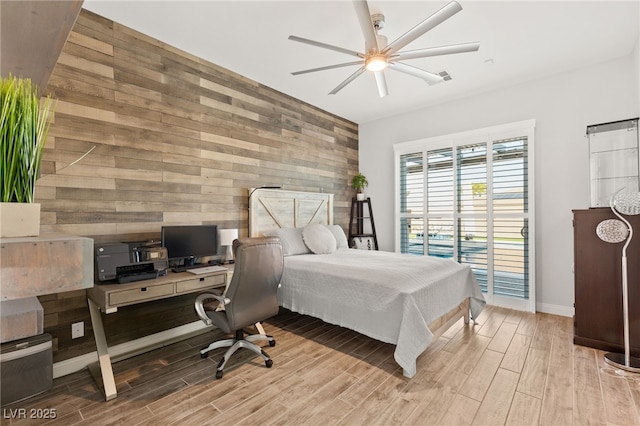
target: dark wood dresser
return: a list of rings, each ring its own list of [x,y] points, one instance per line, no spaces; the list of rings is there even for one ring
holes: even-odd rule
[[[609,208],[593,208],[586,210],[573,210],[575,289],[574,343],[613,352],[624,352],[622,304],[622,275],[621,258],[623,243],[612,244],[602,241],[596,234],[596,228],[602,220],[617,218]],[[632,356],[640,356],[640,216],[625,216],[633,226],[634,234],[627,252],[628,268],[630,342]]]

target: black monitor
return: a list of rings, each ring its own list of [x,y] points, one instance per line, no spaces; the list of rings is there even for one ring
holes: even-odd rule
[[[188,225],[184,226],[163,226],[161,238],[162,246],[166,248],[169,260],[184,260],[184,265],[193,265],[198,257],[212,256],[217,255],[218,242],[217,225]]]

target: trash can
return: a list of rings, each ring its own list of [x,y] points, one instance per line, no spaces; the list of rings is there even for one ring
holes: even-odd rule
[[[28,398],[51,389],[53,378],[53,368],[52,339],[50,334],[41,334],[36,336],[4,343],[0,347],[0,402],[2,406]]]

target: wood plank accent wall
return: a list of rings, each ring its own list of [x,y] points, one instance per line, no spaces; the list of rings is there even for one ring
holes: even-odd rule
[[[97,242],[159,239],[161,226],[165,224],[216,224],[221,228],[239,228],[241,236],[246,236],[248,227],[248,188],[269,184],[292,190],[330,192],[335,194],[335,222],[347,229],[349,204],[353,191],[349,183],[358,170],[358,128],[356,124],[326,112],[119,24],[82,9],[46,88],[58,101],[43,160],[42,175],[37,185],[36,198],[42,205],[41,231],[66,233],[94,238]],[[41,297],[45,312],[45,328],[55,339],[54,361],[64,360],[95,349],[84,291]],[[190,297],[181,304],[172,303],[169,319],[160,321],[156,316],[164,305],[155,303],[141,305],[126,315],[129,326],[121,322],[112,345],[157,331],[159,322],[166,329],[196,320]],[[71,322],[84,321],[89,331],[84,339],[70,340]],[[91,153],[74,165],[67,166],[92,148]]]

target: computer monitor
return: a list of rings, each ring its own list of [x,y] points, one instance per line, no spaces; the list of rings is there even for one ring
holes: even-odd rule
[[[201,257],[217,255],[218,244],[217,225],[188,225],[184,226],[163,226],[161,238],[162,246],[166,248],[169,260],[178,261],[182,261],[185,266],[192,265],[196,263],[197,258]]]

